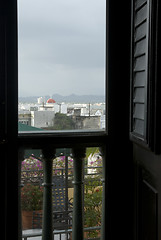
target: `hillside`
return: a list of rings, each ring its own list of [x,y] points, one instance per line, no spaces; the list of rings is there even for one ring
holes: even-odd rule
[[[78,95],[72,94],[68,96],[64,96],[57,94],[53,94],[52,97],[55,101],[59,103],[60,102],[82,103],[98,103],[105,102],[105,97],[100,95]],[[33,96],[29,97],[19,97],[19,102],[25,103],[26,102],[31,103],[35,103],[37,102],[37,98],[42,96]],[[49,98],[51,97],[49,96],[45,96],[45,101]]]

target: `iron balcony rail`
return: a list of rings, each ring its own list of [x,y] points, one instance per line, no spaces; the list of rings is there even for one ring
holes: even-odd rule
[[[42,236],[42,230],[40,229],[35,229],[35,231],[31,230],[27,230],[23,231],[22,236],[23,239],[26,240],[30,239],[32,237],[37,237]],[[72,233],[72,229],[67,229],[69,230],[55,230],[53,231],[53,235],[57,235],[70,234]],[[91,231],[91,232],[96,230],[100,230],[102,228],[98,226],[96,227],[92,227],[84,228],[84,232],[89,231],[87,232]],[[100,240],[100,238],[93,238],[93,240]],[[92,238],[89,239],[92,240]]]
[[[80,134],[78,133],[71,135],[67,134],[54,136],[49,134],[48,135],[36,134],[24,134],[20,135],[18,139],[19,149],[19,240],[22,239],[21,212],[21,163],[24,159],[24,149],[41,149],[42,153],[44,177],[44,181],[43,186],[44,186],[43,199],[43,212],[42,235],[42,240],[53,240],[53,220],[52,197],[52,162],[54,158],[56,153],[56,149],[61,148],[72,148],[72,152],[74,165],[74,182],[73,180],[74,188],[73,215],[72,222],[72,240],[84,240],[84,232],[83,195],[83,186],[84,160],[87,147],[99,147],[102,154],[102,162],[103,166],[102,181],[103,188],[102,205],[101,233],[101,240],[105,240],[105,167],[106,159],[107,139],[107,135],[102,132],[97,132],[93,135],[90,133],[84,133]]]
[[[41,183],[40,182],[43,177],[43,169],[41,170],[33,170],[29,169],[31,170],[23,170],[21,171],[22,175],[25,174],[25,182],[32,183],[36,185]],[[102,174],[102,166],[94,166],[86,167],[85,165],[84,170],[84,171],[91,170],[100,170],[101,172],[100,171],[99,175]],[[57,168],[54,170],[52,171],[57,171],[62,176],[64,175],[66,171],[66,169],[64,168]],[[85,173],[83,174],[87,177],[88,176],[94,176],[96,175],[97,177],[98,173],[97,172],[94,172],[90,173]],[[68,178],[72,178],[73,179],[74,174],[67,173],[69,174],[65,174],[68,176]],[[39,173],[38,176],[33,177],[32,175],[32,180],[30,174],[34,175],[32,174],[34,173]],[[67,169],[70,173],[70,171],[73,172],[73,167],[68,167],[68,169]],[[22,183],[23,185],[24,179],[23,175],[21,178]],[[68,179],[68,183],[69,182],[73,180]],[[40,172],[42,176],[39,176]],[[86,181],[85,178],[84,181]]]

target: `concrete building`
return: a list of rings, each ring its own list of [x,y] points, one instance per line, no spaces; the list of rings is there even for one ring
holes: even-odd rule
[[[67,104],[63,103],[61,103],[60,106],[60,112],[64,114],[67,114]]]
[[[54,122],[55,112],[53,111],[31,111],[31,126],[39,128],[45,128],[54,126]]]
[[[105,129],[106,127],[106,116],[104,115],[102,115],[100,119],[100,127],[101,129]]]
[[[40,97],[38,98],[37,99],[37,103],[39,104],[43,104],[45,102],[44,97]]]
[[[41,97],[40,99],[41,105],[39,107],[39,111],[54,111],[55,113],[60,111],[59,108],[59,104],[57,104],[55,100],[51,98],[48,99],[46,103],[46,105],[44,101],[42,103],[41,101]]]
[[[21,110],[20,112],[19,110],[18,118],[18,122],[24,124],[29,125],[27,126],[31,126],[31,112],[29,111],[25,111]]]
[[[52,104],[46,105],[48,104],[44,104],[39,106],[39,111],[54,111],[54,105]]]
[[[101,125],[100,127],[100,116],[79,116],[73,115],[73,117],[72,118],[75,123],[75,128],[78,129],[88,129],[86,130],[91,129],[91,130],[94,129],[100,129]]]
[[[56,113],[60,113],[67,114],[67,104],[63,103],[58,103],[60,104],[56,103],[54,105],[54,112]]]

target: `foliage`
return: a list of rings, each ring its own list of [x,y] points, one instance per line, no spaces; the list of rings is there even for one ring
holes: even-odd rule
[[[72,117],[65,115],[67,114],[57,113],[55,115],[54,122],[54,126],[51,128],[54,130],[68,130],[73,129],[75,128],[75,124],[71,118]]]
[[[84,200],[84,212],[85,226],[88,227],[100,226],[101,224],[101,218],[102,200],[102,188],[100,178],[93,177],[89,176],[88,179],[86,179],[87,184],[85,184],[84,189],[85,189]],[[98,231],[96,230],[94,231],[88,232],[88,237],[95,237],[98,235]]]
[[[33,156],[28,157],[30,158],[25,159],[22,163],[22,171],[29,170],[41,170],[43,169],[43,165],[41,161],[37,159]]]
[[[94,175],[97,176],[101,177],[102,175],[102,158],[99,151],[99,148],[87,148],[88,154],[87,167],[88,165],[88,173],[92,174],[96,174]]]
[[[66,158],[65,156],[61,156],[56,158],[53,160],[53,174],[56,175],[60,175],[62,174],[62,170],[65,169],[65,162]],[[73,175],[73,159],[71,157],[67,157],[68,159],[68,175],[72,175],[71,174]]]
[[[43,197],[43,188],[38,186],[36,186],[32,184],[27,184],[22,188],[21,193],[21,202],[22,210],[32,211],[33,210],[40,210],[42,209]]]
[[[87,148],[86,150],[87,168],[88,166],[87,173],[87,174],[91,174],[86,176],[85,175],[85,179],[84,192],[84,216],[85,226],[88,227],[100,226],[101,224],[101,219],[102,199],[102,183],[100,179],[102,174],[102,168],[94,168],[97,167],[102,167],[102,158],[100,155],[99,148],[97,147],[93,147],[91,148]],[[100,231],[99,230],[95,230],[93,231],[87,232],[87,238],[93,238],[98,237],[98,235]]]
[[[88,147],[90,148],[86,148],[86,158],[91,157],[89,156],[94,156],[94,155],[99,153],[99,147]]]
[[[22,162],[21,173],[21,179],[24,184],[25,184],[23,188],[21,190],[21,198],[22,210],[32,211],[33,210],[40,210],[42,209],[43,195],[43,188],[39,186],[40,184],[40,179],[44,178],[43,177],[43,163],[39,160],[34,157],[35,156],[30,156],[30,157],[26,159]],[[32,185],[34,184],[39,184],[37,185]]]
[[[40,182],[40,178],[41,180],[43,177],[43,163],[39,160],[32,156],[30,156],[30,157],[26,159],[22,162],[21,171],[21,176],[22,182],[26,183],[27,182],[31,183]]]

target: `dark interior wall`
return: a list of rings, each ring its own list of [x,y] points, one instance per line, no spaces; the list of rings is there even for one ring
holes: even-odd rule
[[[135,226],[135,235],[136,239],[146,239],[150,240],[152,239],[156,240],[161,238],[161,231],[160,227],[161,217],[161,201],[160,197],[161,181],[161,154],[156,155],[156,154],[138,145],[134,144],[134,150],[133,148],[134,155],[134,159],[136,168],[135,177]]]
[[[133,184],[133,168],[132,149],[132,145],[129,139],[129,132],[130,88],[130,48],[131,26],[131,5],[130,1],[117,1],[109,0],[107,7],[107,43],[108,41],[107,59],[108,93],[107,91],[108,105],[108,127],[109,147],[107,153],[108,157],[107,172],[108,193],[107,202],[107,217],[108,223],[107,236],[111,239],[116,239],[120,238],[129,239],[133,239]]]
[[[1,201],[2,199],[1,208],[2,209],[1,216],[2,220],[1,231],[3,239],[10,239],[12,235],[10,229],[14,229],[14,238],[18,239],[18,196],[18,170],[17,139],[17,115],[17,91],[18,93],[17,84],[17,18],[17,1],[6,0],[1,2],[0,9],[0,151],[1,173]]]

